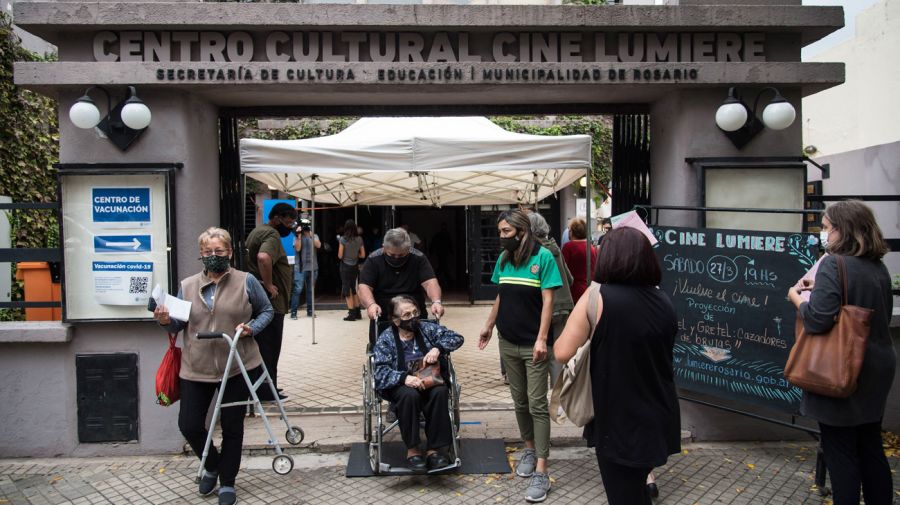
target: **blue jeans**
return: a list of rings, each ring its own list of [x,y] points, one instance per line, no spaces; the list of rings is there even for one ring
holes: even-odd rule
[[[301,292],[305,289],[306,293],[306,305],[307,315],[311,315],[312,311],[312,293],[311,284],[316,281],[318,270],[301,272],[294,269],[293,276],[293,284],[290,307],[290,311],[291,315],[296,315],[299,305]]]

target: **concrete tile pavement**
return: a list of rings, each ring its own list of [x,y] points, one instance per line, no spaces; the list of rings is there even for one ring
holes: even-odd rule
[[[285,403],[286,410],[293,413],[343,412],[362,410],[361,372],[366,359],[365,350],[368,339],[368,320],[349,322],[343,321],[346,310],[326,310],[317,312],[315,320],[316,345],[312,343],[312,319],[301,312],[298,321],[285,317],[282,353],[279,363],[279,384],[289,396]],[[490,305],[448,305],[442,324],[462,334],[466,340],[465,345],[452,354],[459,381],[463,388],[461,403],[462,410],[511,408],[512,404],[507,387],[502,381],[499,370],[499,353],[495,337],[484,351],[477,350],[478,334],[490,310]]]
[[[468,475],[365,478],[348,479],[344,475],[346,453],[318,454],[296,454],[295,469],[284,477],[272,472],[270,456],[249,456],[244,458],[237,482],[238,495],[242,504],[383,504],[398,505],[418,503],[471,504],[521,503],[526,480],[509,475]],[[812,486],[815,446],[811,443],[730,443],[726,444],[686,444],[682,453],[670,457],[668,464],[656,470],[661,496],[656,502],[661,505],[766,504],[829,504]],[[0,504],[31,505],[69,504],[215,504],[215,497],[202,498],[196,495],[196,457],[179,455],[154,457],[28,460],[0,460]],[[593,454],[589,449],[573,448],[554,448],[551,454],[551,474],[555,482],[547,503],[566,504],[607,503]],[[889,458],[892,468],[896,471],[900,459]],[[894,471],[895,489],[900,484]]]

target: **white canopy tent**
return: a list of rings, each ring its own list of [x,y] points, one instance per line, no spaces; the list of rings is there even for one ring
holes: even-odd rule
[[[547,136],[520,134],[507,131],[483,117],[384,117],[360,119],[338,134],[301,140],[240,139],[241,172],[271,187],[313,203],[325,203],[343,206],[366,205],[477,205],[535,203],[588,174],[591,164],[591,137],[587,135]],[[316,343],[315,319],[312,320],[312,343]]]
[[[240,139],[241,169],[243,173],[274,188],[302,199],[343,206],[364,205],[473,205],[533,203],[550,195],[585,175],[591,164],[591,137],[587,135],[549,136],[521,134],[507,131],[483,117],[382,117],[361,119],[336,135],[298,140]]]

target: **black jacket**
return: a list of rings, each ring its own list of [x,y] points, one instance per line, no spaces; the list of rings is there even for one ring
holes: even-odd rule
[[[896,365],[896,356],[890,335],[890,321],[893,309],[890,276],[883,262],[844,256],[848,277],[848,304],[874,309],[857,391],[845,399],[840,399],[804,392],[801,408],[803,414],[827,425],[838,426],[850,426],[878,422],[883,418],[888,394],[893,381]],[[832,255],[823,259],[815,278],[815,284],[808,303],[802,303],[798,309],[806,331],[817,334],[827,332],[834,324],[834,316],[840,311],[842,290],[839,283],[837,261]]]

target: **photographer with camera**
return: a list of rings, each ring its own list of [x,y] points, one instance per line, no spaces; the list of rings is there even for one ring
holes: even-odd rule
[[[294,232],[295,236],[293,247],[296,252],[293,268],[293,288],[290,305],[290,318],[296,321],[301,292],[306,291],[306,308],[307,316],[312,316],[312,286],[318,275],[318,267],[316,255],[316,251],[322,247],[318,236],[312,233],[310,221],[302,218]]]

